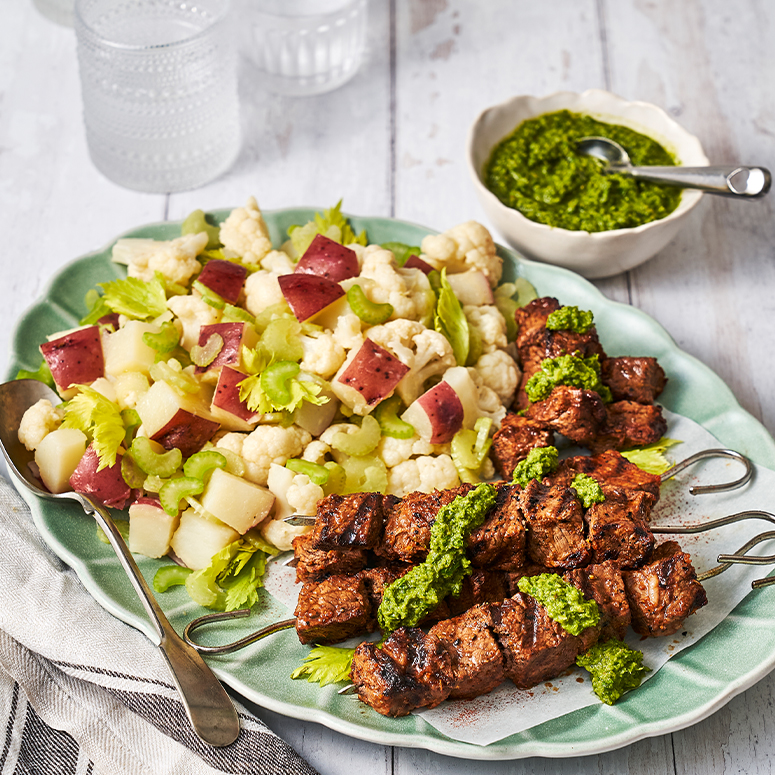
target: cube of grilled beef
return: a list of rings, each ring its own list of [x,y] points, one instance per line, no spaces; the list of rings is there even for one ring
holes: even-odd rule
[[[513,570],[525,563],[526,526],[520,503],[520,488],[515,485],[504,484],[498,487],[495,506],[487,515],[484,522],[471,532],[467,540],[467,555],[475,567],[485,567],[495,570]]]
[[[569,571],[562,575],[564,579],[582,591],[587,599],[593,599],[597,602],[601,614],[599,639],[602,643],[612,638],[623,639],[630,624],[631,616],[622,573],[611,561]]]
[[[584,524],[581,505],[573,489],[555,485],[545,485],[533,479],[519,496],[521,508],[528,526],[527,541],[527,556],[534,563],[554,568],[570,569],[588,564],[592,555],[584,533]]]
[[[601,364],[601,381],[611,389],[614,401],[629,400],[644,404],[652,404],[664,389],[667,380],[664,371],[655,358],[651,357],[616,357],[603,360]]]
[[[489,605],[474,606],[459,616],[439,622],[430,629],[430,634],[437,636],[448,648],[453,655],[454,681],[451,688],[450,699],[463,698],[472,698],[488,693],[498,686],[505,679],[503,654],[492,631],[492,618]]]
[[[366,566],[368,557],[366,549],[347,549],[321,550],[313,547],[313,538],[311,532],[293,539],[293,547],[296,560],[296,583],[303,583],[309,581],[320,581],[331,575],[352,575]]]
[[[605,406],[606,417],[595,437],[584,444],[594,452],[598,452],[611,448],[621,450],[657,442],[667,432],[667,423],[663,416],[661,407],[657,405],[646,405],[631,401],[618,401]]]
[[[492,602],[500,602],[509,596],[508,580],[506,572],[478,569],[473,569],[471,574],[464,578],[460,595],[456,596],[448,596],[443,602],[448,606],[449,616],[458,616],[475,605]]]
[[[334,494],[328,495],[318,503],[314,528],[312,532],[312,544],[315,548],[327,550],[345,548],[373,549],[378,545],[382,537],[385,510],[391,508],[397,499],[392,496],[384,496],[379,493],[364,492],[342,496]]]
[[[647,525],[652,503],[652,496],[641,491],[628,494],[623,492],[618,495],[609,492],[604,502],[592,504],[583,517],[588,527],[587,534],[592,553],[592,562],[599,563],[610,560],[623,569],[641,568],[651,555],[655,544],[655,537]]]
[[[551,619],[545,609],[530,596],[522,593],[518,593],[501,603],[490,605],[493,628],[505,656],[505,675],[519,688],[526,689],[558,675],[574,664],[577,655],[594,643],[599,634],[599,628],[587,628],[578,636],[571,635],[558,623]]]
[[[297,635],[301,643],[337,643],[350,637],[376,629],[376,620],[367,588],[363,579],[357,576],[333,576],[318,582],[307,582],[301,589],[295,611]]]
[[[403,716],[420,707],[434,707],[447,698],[455,681],[453,655],[445,644],[435,635],[425,634],[420,628],[400,628],[388,637],[381,648],[372,643],[360,643],[355,650],[350,676],[359,698],[383,715],[395,717]]]
[[[518,585],[520,579],[525,576],[534,576],[546,573],[553,573],[558,572],[554,569],[543,565],[533,563],[529,561],[519,569],[506,574],[506,578],[509,595],[510,597],[516,594],[520,591]]]
[[[493,436],[491,450],[491,456],[498,471],[504,478],[510,480],[517,463],[525,459],[530,451],[537,447],[554,446],[554,432],[542,424],[514,412],[508,412]]]
[[[686,618],[708,602],[704,588],[698,580],[689,555],[683,552],[676,542],[668,541],[661,544],[655,549],[649,562],[638,570],[627,571],[623,574],[627,596],[632,615],[632,627],[639,635],[656,636],[670,635],[681,629]]]
[[[528,418],[565,436],[578,444],[588,447],[597,439],[599,433],[607,418],[606,408],[597,392],[569,386],[557,386],[545,400],[530,405],[525,414]]]
[[[451,502],[457,497],[467,493],[474,485],[463,485],[449,490],[436,490],[431,493],[412,492],[391,506],[386,516],[383,540],[375,553],[391,562],[405,562],[415,564],[424,560],[428,553],[431,527],[440,509]]]
[[[515,318],[518,327],[516,339],[516,344],[518,349],[528,346],[531,340],[545,328],[548,316],[553,312],[560,309],[561,305],[557,299],[552,297],[542,297],[533,300],[516,311]]]
[[[553,483],[570,485],[577,473],[584,473],[596,479],[605,493],[614,493],[636,491],[642,491],[651,495],[654,503],[659,499],[661,481],[659,475],[648,473],[632,463],[615,450],[606,450],[594,455],[583,455],[570,457],[560,461],[556,472],[549,477]]]

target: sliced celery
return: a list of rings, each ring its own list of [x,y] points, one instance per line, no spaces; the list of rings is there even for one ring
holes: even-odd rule
[[[200,208],[192,212],[186,217],[181,226],[181,235],[192,234],[196,234],[204,232],[208,235],[208,241],[205,249],[212,250],[221,246],[220,236],[220,227],[207,221],[206,215]]]
[[[408,439],[413,437],[415,433],[414,427],[400,418],[397,413],[404,407],[399,396],[396,394],[381,402],[374,410],[373,415],[379,424],[382,435],[400,439]]]
[[[160,593],[166,592],[171,586],[184,585],[188,576],[193,573],[192,569],[179,566],[174,564],[160,567],[155,574],[153,580],[153,587],[155,592]]]
[[[160,354],[164,354],[172,352],[178,345],[180,340],[180,336],[176,326],[171,321],[167,321],[161,324],[161,330],[157,333],[145,332],[142,336],[143,343],[155,350]]]
[[[260,375],[260,387],[275,407],[280,407],[290,404],[293,398],[290,383],[300,372],[300,367],[298,363],[291,361],[279,361],[267,367]]]
[[[382,434],[379,421],[370,415],[363,418],[360,428],[351,434],[341,430],[334,434],[330,445],[337,450],[351,456],[361,457],[370,453],[377,447]]]
[[[378,303],[370,301],[365,293],[359,285],[355,284],[347,292],[347,301],[352,310],[361,320],[369,325],[378,325],[387,321],[393,313],[394,309],[392,305],[388,303]]]
[[[269,356],[270,360],[281,361],[300,361],[304,355],[303,348],[298,336],[301,332],[301,326],[297,320],[287,317],[281,317],[269,322],[261,335],[260,343],[265,353]]]
[[[190,354],[191,360],[196,366],[204,368],[208,366],[213,362],[223,349],[224,343],[223,337],[216,333],[212,333],[203,346],[195,345],[191,347]]]
[[[196,379],[183,371],[179,362],[173,359],[169,361],[161,361],[152,365],[149,370],[149,374],[154,382],[165,381],[183,392],[192,394],[200,391],[200,386]]]
[[[175,473],[182,463],[182,453],[177,447],[163,453],[155,452],[152,443],[148,438],[140,436],[134,439],[130,449],[130,453],[137,465],[144,473],[153,475],[163,478],[169,478]]]
[[[324,465],[299,459],[291,459],[286,462],[285,467],[296,473],[307,475],[311,482],[319,486],[325,485],[328,481],[330,476],[330,472]]]
[[[183,467],[184,476],[187,477],[203,480],[208,472],[216,468],[224,469],[227,465],[227,460],[225,456],[218,451],[211,449],[198,452],[187,459]]]
[[[385,493],[387,489],[387,470],[383,461],[376,456],[369,455],[362,457],[348,457],[342,463],[346,476],[346,480],[343,494],[349,494],[359,492],[376,492]]]
[[[341,494],[345,491],[347,477],[344,468],[334,461],[327,461],[324,465],[329,474],[328,479],[323,488],[325,495],[336,494]]]
[[[178,513],[180,501],[188,496],[200,494],[204,490],[204,485],[201,479],[189,477],[181,477],[168,480],[162,485],[159,491],[160,502],[165,512],[170,516],[174,516]]]

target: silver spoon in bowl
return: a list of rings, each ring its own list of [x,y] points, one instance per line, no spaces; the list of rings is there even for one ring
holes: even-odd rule
[[[158,645],[166,661],[194,730],[201,740],[211,745],[219,747],[231,744],[239,736],[240,724],[234,705],[223,687],[199,654],[177,634],[160,607],[108,511],[88,496],[72,492],[53,494],[43,488],[33,475],[29,466],[34,456],[18,441],[18,430],[23,413],[40,399],[49,399],[54,406],[62,401],[47,385],[36,380],[26,379],[0,384],[0,444],[8,465],[18,480],[36,495],[49,499],[68,499],[78,502],[86,513],[94,518],[105,533],[149,617],[160,641]]]
[[[678,187],[696,189],[709,193],[746,198],[756,198],[765,195],[771,187],[771,173],[765,168],[752,166],[715,166],[693,167],[653,166],[633,166],[628,154],[621,145],[607,138],[594,136],[581,138],[576,144],[578,153],[596,158],[606,162],[602,172],[627,175],[636,178]]]

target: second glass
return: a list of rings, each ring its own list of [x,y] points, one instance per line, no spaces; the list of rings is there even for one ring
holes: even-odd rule
[[[191,4],[172,0],[76,0],[75,25],[87,142],[93,163],[107,178],[125,187],[145,192],[162,193],[192,189],[211,181],[231,167],[241,147],[237,85],[237,67],[227,0],[199,0]]]

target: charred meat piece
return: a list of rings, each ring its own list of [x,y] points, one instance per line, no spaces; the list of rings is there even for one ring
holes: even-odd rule
[[[460,616],[440,622],[431,628],[430,633],[440,639],[453,655],[454,679],[449,697],[453,699],[459,698],[470,699],[490,692],[505,679],[503,654],[492,631],[492,619],[489,605],[480,605],[470,609]]]
[[[451,502],[457,497],[467,493],[474,485],[462,485],[457,488],[429,493],[413,492],[394,504],[386,514],[383,543],[376,549],[378,555],[392,562],[405,562],[415,564],[424,560],[429,548],[431,527],[440,509]]]
[[[372,604],[364,580],[357,576],[333,576],[320,582],[307,582],[301,589],[295,611],[297,636],[302,644],[314,642],[321,643],[336,643],[356,635],[371,631],[376,628],[376,621],[373,615]]]
[[[626,459],[617,450],[607,450],[590,456],[583,455],[570,457],[560,461],[557,471],[549,477],[553,483],[569,486],[578,473],[584,473],[596,479],[606,495],[609,491],[614,493],[636,491],[642,491],[651,495],[655,504],[659,498],[660,479],[659,475],[648,473]]]
[[[455,672],[453,666],[453,655],[445,644],[435,635],[425,634],[420,628],[399,628],[386,640],[380,649],[372,643],[362,643],[356,648],[351,669],[351,678],[359,698],[383,715],[395,717],[403,716],[420,707],[433,708],[446,698],[455,682]]]
[[[588,447],[596,441],[599,433],[607,418],[606,408],[597,392],[569,386],[557,386],[545,400],[531,404],[527,410],[526,417],[563,435],[580,445]]]
[[[686,618],[708,602],[704,588],[698,580],[689,555],[683,552],[676,542],[669,541],[659,545],[655,550],[649,563],[639,570],[628,571],[623,574],[627,596],[632,615],[632,626],[637,634],[649,636],[663,636],[672,634],[681,629]]]
[[[593,599],[597,602],[601,614],[599,639],[602,643],[612,638],[623,639],[630,624],[631,614],[626,594],[622,571],[610,562],[605,562],[569,571],[563,575],[564,579],[582,591],[587,599]]]
[[[550,618],[544,608],[528,595],[519,592],[511,598],[490,607],[494,631],[505,656],[505,675],[519,688],[526,689],[558,675],[573,664],[577,655],[590,646],[598,638],[599,628],[588,628],[579,636],[570,635],[562,626]]]
[[[464,578],[460,595],[456,597],[448,596],[441,604],[446,604],[449,610],[448,616],[456,616],[463,613],[475,605],[492,602],[500,602],[509,596],[507,573],[489,570],[474,569],[470,575]]]
[[[526,527],[520,504],[520,488],[515,485],[503,485],[498,487],[495,507],[489,512],[482,525],[472,531],[468,538],[468,556],[474,566],[500,570],[513,570],[525,563]]]
[[[631,401],[617,401],[605,407],[605,421],[601,426],[597,436],[584,444],[594,452],[599,452],[609,448],[621,450],[657,442],[667,432],[667,424],[662,414],[661,406],[653,405],[646,405]]]
[[[592,552],[592,562],[599,563],[610,560],[623,569],[635,569],[644,565],[651,555],[655,544],[655,537],[647,525],[652,503],[651,496],[643,492],[635,492],[629,495],[623,493],[618,497],[608,494],[604,502],[592,504],[585,514],[584,518],[588,528],[588,539]]]
[[[528,526],[527,545],[527,556],[532,562],[549,567],[567,569],[588,565],[591,554],[584,532],[584,524],[581,505],[573,489],[555,485],[545,485],[533,479],[520,494],[520,504]]]
[[[554,569],[543,565],[528,562],[516,571],[507,573],[507,584],[510,597],[520,592],[518,586],[519,580],[523,577],[535,576],[547,573],[553,573],[558,572]]]
[[[558,300],[552,297],[542,297],[533,300],[516,311],[515,318],[518,328],[516,339],[516,344],[518,349],[528,346],[531,340],[545,328],[548,316],[553,312],[559,310],[561,306]]]
[[[603,360],[601,364],[601,381],[611,389],[614,401],[627,400],[643,404],[652,404],[664,389],[667,380],[663,370],[654,357],[616,357]]]
[[[312,546],[318,549],[328,550],[344,548],[374,549],[382,539],[385,508],[390,508],[397,499],[377,493],[366,492],[342,496],[334,494],[326,496],[318,504],[315,523],[312,533]]]
[[[320,581],[331,575],[351,575],[365,567],[368,559],[366,550],[347,548],[328,550],[315,549],[313,545],[312,534],[308,533],[293,539],[293,547],[296,560],[296,580],[298,584],[310,581]]]
[[[500,474],[507,479],[511,479],[514,470],[518,462],[525,459],[530,451],[537,447],[554,446],[554,432],[542,424],[514,412],[508,412],[493,436],[491,450],[491,454],[496,467]]]

